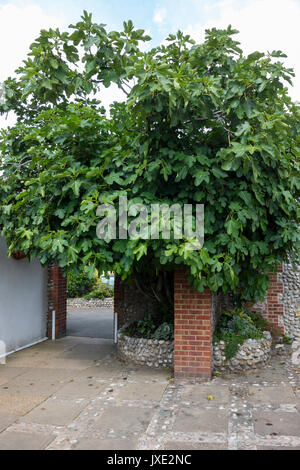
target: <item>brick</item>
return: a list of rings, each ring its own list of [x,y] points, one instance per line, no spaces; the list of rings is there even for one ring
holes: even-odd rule
[[[284,307],[279,299],[279,295],[283,293],[283,283],[279,278],[278,273],[283,272],[283,266],[281,265],[276,273],[270,275],[270,285],[267,296],[266,302],[266,306],[267,306],[266,310],[263,314],[268,321],[273,324],[277,327],[279,327],[279,317],[284,314]]]
[[[55,333],[56,339],[65,336],[66,332],[67,310],[67,277],[64,273],[58,266],[54,265],[50,265],[48,268],[48,311],[47,334],[48,338],[52,338],[52,311],[55,310],[56,316],[56,324]]]
[[[283,292],[283,282],[279,278],[279,273],[283,272],[283,265],[280,265],[276,273],[269,273],[270,280],[270,284],[266,298],[262,308],[258,308],[255,305],[255,310],[260,311],[267,321],[282,330],[285,329],[281,326],[279,326],[280,321],[280,317],[284,314],[284,306],[279,297]],[[251,307],[250,302],[246,305]]]
[[[203,377],[210,378],[212,369],[212,293],[207,289],[202,293],[192,289],[187,280],[187,274],[185,269],[176,269],[174,275],[174,304],[175,326],[174,337],[175,335],[174,354],[174,366],[175,376],[180,377]]]

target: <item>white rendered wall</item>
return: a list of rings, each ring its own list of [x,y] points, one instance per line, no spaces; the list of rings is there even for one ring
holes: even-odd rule
[[[6,354],[26,346],[39,341],[45,338],[46,334],[47,292],[47,270],[42,267],[37,259],[30,263],[27,259],[19,260],[15,260],[7,257],[6,251],[6,244],[0,236],[0,342],[1,346],[0,357],[3,353],[3,343],[5,344]]]

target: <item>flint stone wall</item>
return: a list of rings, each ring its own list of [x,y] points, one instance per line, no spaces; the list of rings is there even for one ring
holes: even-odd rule
[[[263,332],[264,338],[256,340],[254,339],[247,339],[239,348],[235,356],[233,356],[230,360],[226,360],[225,355],[225,342],[221,341],[213,344],[213,358],[214,368],[220,370],[248,370],[265,364],[269,360],[271,351],[272,339],[271,334],[267,331]]]
[[[300,339],[300,264],[295,272],[291,264],[285,264],[281,276],[284,288],[283,290],[282,301],[284,305],[284,313],[283,317],[284,333],[288,336],[295,339]]]
[[[140,338],[135,338],[127,336],[120,330],[118,333],[117,353],[119,358],[140,365],[146,365],[154,368],[173,367],[173,362],[174,342],[161,340]]]
[[[154,368],[173,367],[174,342],[160,340],[128,337],[120,330],[118,334],[117,354],[120,359],[139,365],[146,365]],[[236,355],[229,360],[225,360],[225,343],[221,341],[213,345],[213,365],[214,369],[223,370],[247,370],[262,366],[269,360],[270,356],[272,340],[270,333],[266,331],[264,333],[264,338],[257,340],[248,339],[240,346]]]

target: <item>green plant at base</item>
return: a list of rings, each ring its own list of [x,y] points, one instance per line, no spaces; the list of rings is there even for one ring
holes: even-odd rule
[[[265,329],[269,329],[273,326],[258,312],[252,311],[249,314],[250,318],[251,318],[257,328]]]
[[[247,338],[243,338],[239,336],[233,334],[231,335],[225,335],[221,338],[225,341],[226,345],[225,346],[225,355],[226,361],[230,359],[237,353],[239,345],[242,345],[245,339],[249,339]]]
[[[170,341],[174,339],[174,324],[164,323],[157,328],[153,335],[153,338],[156,339],[161,340]]]
[[[148,315],[143,318],[143,319],[138,321],[137,323],[137,327],[139,331],[144,337],[149,339],[151,336],[155,327],[152,316],[149,313]]]
[[[164,322],[160,324],[157,324],[158,320],[153,318],[150,313],[141,320],[136,321],[129,325],[124,332],[128,336],[141,338],[162,340],[167,341],[172,341],[174,338],[174,324],[171,322]]]
[[[258,339],[263,338],[262,329],[255,324],[255,320],[251,318],[251,314],[247,314],[244,309],[237,309],[232,312],[223,312],[213,336],[213,342],[225,341],[225,357],[227,361],[235,355],[238,350],[239,346],[243,344],[246,339]],[[256,321],[262,322],[260,318],[256,316]]]
[[[148,339],[150,339],[152,335],[156,328],[152,317],[150,313],[144,317],[144,318],[133,323],[125,330],[125,334],[126,334],[133,337],[140,337]]]
[[[292,338],[286,335],[283,335],[279,342],[279,343],[284,344],[291,344],[292,342]]]
[[[267,321],[260,313],[251,311],[249,315],[252,319],[257,327],[263,330],[269,331],[271,335],[274,342],[279,342],[281,337],[282,339],[282,330],[277,326]]]

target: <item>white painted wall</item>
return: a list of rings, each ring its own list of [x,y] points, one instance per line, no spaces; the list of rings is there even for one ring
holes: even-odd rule
[[[7,257],[7,251],[5,241],[0,236],[0,344],[2,344],[2,354],[4,341],[7,354],[45,338],[46,334],[47,294],[47,270],[41,266],[37,259],[30,263],[27,259],[19,260],[15,260]]]

